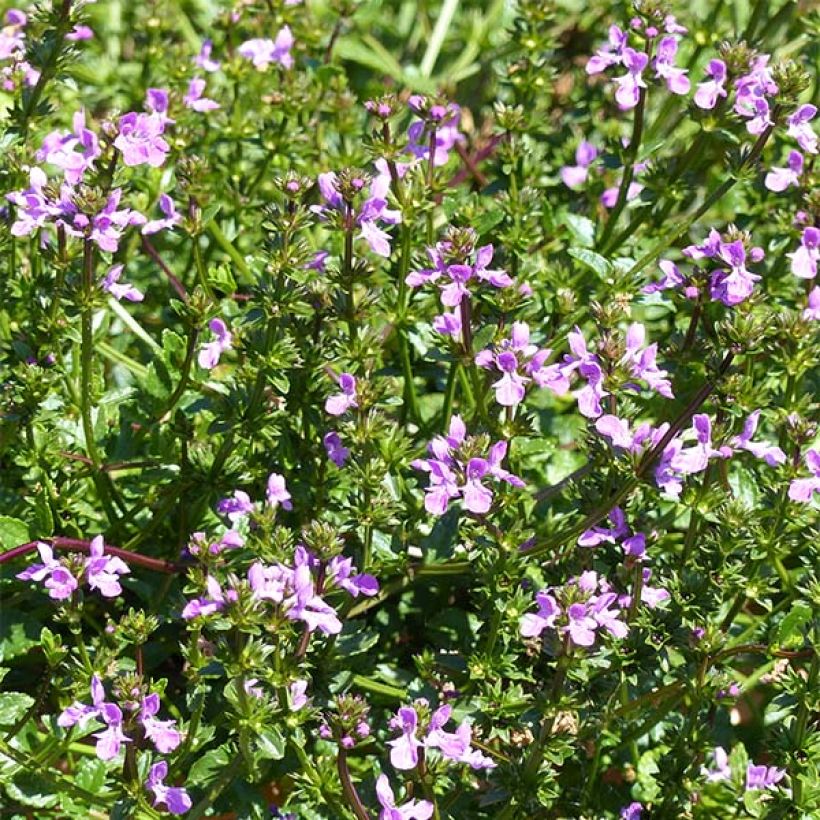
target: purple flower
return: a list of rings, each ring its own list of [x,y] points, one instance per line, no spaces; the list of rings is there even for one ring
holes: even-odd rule
[[[271,63],[279,63],[283,68],[290,69],[293,65],[293,58],[289,52],[294,44],[294,39],[290,28],[286,25],[278,33],[275,40],[258,38],[249,40],[241,44],[238,49],[238,53],[243,57],[252,61],[255,68],[260,71],[265,71]]]
[[[615,96],[617,102],[621,110],[628,110],[634,108],[638,104],[641,88],[647,88],[642,76],[642,72],[647,66],[649,58],[646,53],[638,52],[627,46],[622,53],[622,62],[627,71],[623,76],[616,77],[614,81],[618,87]]]
[[[787,119],[788,129],[787,134],[795,138],[799,146],[808,153],[818,154],[818,139],[809,123],[817,115],[817,107],[811,104],[803,104]]]
[[[588,60],[585,70],[590,75],[601,73],[610,67],[621,63],[623,52],[628,42],[628,34],[615,25],[609,27],[608,38],[608,46],[598,50],[595,55]]]
[[[412,462],[413,468],[429,473],[429,482],[425,497],[425,510],[434,515],[444,515],[451,500],[461,498],[464,508],[476,514],[484,514],[489,511],[493,498],[492,491],[482,482],[491,480],[504,482],[517,487],[524,487],[524,481],[500,467],[507,450],[506,441],[499,441],[490,448],[487,458],[465,458],[460,455],[460,451],[467,441],[466,429],[460,416],[454,415],[451,419],[447,436],[437,436],[428,446],[428,451],[432,457],[427,459],[418,459]]]
[[[351,373],[342,372],[337,379],[341,392],[332,395],[328,397],[325,403],[325,411],[331,415],[336,416],[342,415],[352,408],[358,407],[356,397],[357,380]]]
[[[344,447],[341,438],[337,432],[331,431],[324,436],[323,441],[327,454],[331,461],[338,467],[343,467],[350,455],[349,448]]]
[[[789,154],[787,162],[787,167],[773,167],[767,174],[764,180],[764,184],[767,189],[774,192],[782,192],[792,185],[799,186],[800,182],[800,177],[803,173],[804,161],[803,155],[798,151],[792,150]]]
[[[242,519],[254,511],[254,506],[248,494],[241,490],[235,490],[233,496],[221,499],[216,506],[217,512],[228,517],[229,520],[235,525],[237,521]]]
[[[220,108],[220,104],[214,100],[203,96],[207,82],[201,78],[193,78],[189,84],[187,92],[183,98],[183,102],[185,106],[197,112],[204,113],[215,110]]]
[[[746,250],[741,239],[729,243],[721,242],[718,257],[728,269],[728,273],[725,269],[713,271],[710,285],[712,300],[719,300],[729,307],[739,304],[747,299],[753,291],[755,282],[759,281],[761,277],[748,271],[745,265],[746,259]]]
[[[385,774],[380,774],[376,782],[376,794],[382,809],[379,816],[379,820],[427,820],[433,815],[434,807],[430,801],[412,799],[400,806],[396,805],[394,792],[390,786],[388,778]]]
[[[277,473],[271,473],[268,478],[266,494],[266,498],[268,505],[274,507],[280,503],[285,510],[292,510],[291,495],[287,490],[285,480],[283,476]]]
[[[90,587],[97,590],[105,597],[116,597],[122,593],[122,588],[119,581],[119,576],[130,573],[130,568],[123,560],[115,556],[105,556],[103,535],[98,535],[90,542],[90,555],[85,560],[85,567],[86,579]]]
[[[713,750],[714,768],[710,769],[702,767],[700,773],[706,777],[707,782],[719,782],[731,779],[731,769],[729,765],[727,753],[723,747],[718,746]]]
[[[736,448],[750,452],[756,457],[763,460],[770,466],[774,467],[785,463],[787,457],[780,447],[763,443],[752,441],[758,426],[758,421],[761,413],[759,409],[751,413],[744,424],[743,432],[732,439],[731,445]]]
[[[541,590],[536,595],[536,602],[539,608],[537,613],[527,613],[522,617],[520,625],[520,634],[525,637],[539,637],[545,629],[554,627],[557,617],[562,613],[554,596],[550,594],[548,590]]]
[[[143,301],[144,295],[135,287],[129,284],[119,284],[120,277],[124,266],[123,263],[110,268],[101,283],[102,290],[109,293],[118,300],[127,299],[128,301],[137,302]]]
[[[768,767],[764,765],[756,765],[750,762],[747,767],[745,787],[747,791],[754,790],[763,790],[776,787],[786,774],[785,770],[779,769],[775,767]]]
[[[619,816],[620,816],[621,820],[640,820],[643,810],[641,802],[633,802],[621,809]]]
[[[180,816],[192,808],[192,801],[185,789],[180,787],[169,787],[165,785],[164,781],[168,773],[168,766],[165,761],[161,761],[151,766],[148,777],[145,782],[146,788],[154,793],[154,806],[164,803],[169,813]]]
[[[706,469],[709,460],[714,457],[723,458],[727,457],[727,452],[723,449],[717,450],[713,448],[711,437],[711,422],[707,414],[696,414],[693,418],[693,428],[697,440],[696,444],[691,447],[683,449],[677,449],[671,460],[671,468],[684,475],[698,473]]]
[[[564,363],[561,368],[562,374],[567,377],[571,374],[576,372],[586,382],[586,386],[579,390],[574,394],[578,402],[579,411],[587,418],[596,418],[602,414],[601,399],[609,394],[603,388],[604,375],[597,356],[589,352],[581,330],[577,327],[567,335],[570,352],[564,356]]]
[[[804,279],[814,279],[817,275],[818,261],[820,261],[820,229],[813,227],[808,227],[803,230],[801,238],[801,243],[797,250],[786,255],[791,259],[791,270],[794,275]]]
[[[211,55],[213,47],[212,39],[205,39],[202,44],[200,51],[194,60],[195,65],[205,71],[211,73],[216,71],[220,68],[221,63],[211,59]]]
[[[802,503],[811,503],[814,492],[820,492],[820,450],[814,449],[809,449],[805,455],[805,462],[806,466],[812,474],[812,477],[795,479],[790,483],[788,494],[791,500]]]
[[[150,114],[131,112],[121,117],[119,121],[119,132],[114,141],[114,146],[120,150],[125,166],[136,166],[147,164],[153,167],[159,167],[163,165],[170,149],[169,145],[162,137],[165,125],[162,115],[157,113]]]
[[[97,739],[96,752],[99,759],[106,761],[111,760],[118,756],[123,742],[132,742],[122,731],[123,711],[114,703],[105,701],[105,692],[100,678],[96,674],[92,676],[91,685],[92,706],[76,702],[62,712],[56,720],[59,727],[68,728],[80,723],[84,723],[93,718],[98,720],[106,725],[106,729],[93,735]]]
[[[675,63],[678,47],[678,39],[673,36],[668,36],[661,39],[658,44],[657,56],[654,61],[654,66],[656,70],[656,76],[665,80],[669,91],[678,95],[688,94],[690,87],[690,81],[686,76],[687,70],[676,67]]]
[[[181,220],[181,216],[176,210],[175,205],[171,197],[164,193],[159,196],[159,206],[166,218],[155,220],[149,220],[143,226],[141,232],[144,235],[150,235],[166,229],[170,229],[177,225]]]
[[[379,590],[378,580],[371,574],[359,574],[351,559],[341,556],[336,556],[327,564],[327,574],[328,582],[346,591],[354,598],[358,597],[360,594],[369,597],[375,596]]]
[[[657,343],[644,347],[645,335],[645,327],[639,323],[634,323],[629,326],[626,335],[626,351],[621,360],[629,369],[634,378],[643,380],[654,391],[667,398],[674,398],[667,371],[658,368],[656,363]]]
[[[307,705],[309,700],[306,693],[308,682],[300,679],[293,682],[289,685],[290,705],[291,711],[298,711]]]
[[[82,41],[93,39],[94,33],[92,29],[86,25],[78,24],[74,26],[73,30],[66,35],[65,39],[73,42]]]
[[[718,97],[727,97],[725,86],[727,75],[726,63],[719,59],[711,59],[705,72],[711,79],[699,84],[694,97],[695,104],[701,109],[710,110],[715,107]]]
[[[418,716],[414,707],[400,707],[397,714],[390,722],[391,728],[401,731],[398,737],[386,743],[391,747],[390,756],[391,764],[398,770],[409,770],[415,768],[418,762],[418,750],[422,745],[421,741],[415,736],[418,725]]]
[[[625,516],[621,508],[616,506],[612,510],[609,514],[608,518],[613,524],[612,528],[602,527],[597,525],[583,532],[577,541],[578,546],[585,547],[594,547],[606,542],[611,543],[615,543],[631,533],[626,523]]]
[[[223,320],[219,318],[212,318],[209,323],[209,328],[215,337],[212,341],[204,345],[199,354],[198,359],[199,366],[205,369],[213,369],[219,362],[222,353],[232,348],[232,343],[233,337]]]
[[[89,238],[93,241],[103,250],[113,253],[117,251],[122,233],[128,226],[145,224],[145,216],[129,208],[118,209],[122,194],[122,189],[115,189],[111,193],[102,211],[93,217],[90,224]],[[67,233],[76,236],[81,236],[89,227],[89,221],[85,215],[77,213],[73,219],[73,226],[65,225]],[[66,206],[69,210],[75,206],[70,202],[66,202]]]
[[[530,343],[530,327],[524,322],[514,322],[511,328],[510,338],[504,340],[492,350],[488,349],[480,352],[474,357],[477,366],[500,373],[502,377],[493,383],[497,403],[506,407],[515,407],[523,401],[526,391],[526,385],[532,381],[540,387],[547,387],[557,394],[562,395],[569,390],[569,381],[559,364],[545,366],[545,362],[552,352],[548,349],[540,349],[535,345]]]
[[[38,162],[46,162],[63,169],[65,182],[72,186],[81,182],[86,171],[94,167],[95,160],[102,154],[96,134],[85,126],[85,112],[81,110],[73,114],[73,131],[66,133],[56,131],[49,133],[44,139],[41,147],[34,156]]]
[[[589,172],[589,168],[597,157],[598,150],[592,143],[582,140],[577,149],[575,154],[576,166],[563,166],[560,171],[561,179],[568,188],[575,189],[581,187],[587,180]]]
[[[54,600],[64,600],[70,598],[78,586],[78,581],[63,562],[55,558],[51,545],[38,541],[37,548],[42,563],[36,563],[31,565],[14,577],[23,580],[43,581],[50,597]]]
[[[216,579],[209,575],[206,579],[206,588],[207,594],[188,602],[181,612],[181,617],[186,620],[207,616],[223,610],[230,603],[235,602],[238,598],[236,591],[231,589],[224,592]]]
[[[437,167],[446,164],[450,152],[455,145],[466,140],[459,130],[460,106],[453,104],[441,105],[435,104],[425,110],[426,100],[418,95],[412,95],[408,101],[408,107],[414,112],[427,118],[412,121],[407,131],[408,143],[405,151],[413,155],[416,160],[429,161],[431,136],[433,128],[435,129],[435,142],[433,156],[433,165]]]
[[[160,697],[155,693],[151,693],[142,700],[139,716],[139,720],[144,728],[145,735],[154,745],[159,753],[166,754],[172,752],[181,744],[182,737],[176,726],[176,720],[158,720],[155,716],[160,710]]]
[[[820,321],[820,286],[815,286],[808,295],[807,306],[802,313],[802,318],[808,321]]]

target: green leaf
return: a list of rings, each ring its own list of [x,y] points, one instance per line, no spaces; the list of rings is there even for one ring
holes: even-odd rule
[[[778,626],[776,642],[782,647],[789,648],[796,648],[802,646],[804,642],[804,631],[806,627],[812,620],[812,610],[810,605],[802,601],[796,601]]]
[[[0,693],[0,725],[5,726],[10,726],[20,719],[34,702],[33,698],[27,694],[15,692],[9,692],[5,693]]]
[[[257,742],[258,752],[261,757],[265,759],[278,760],[284,756],[286,748],[286,741],[281,731],[278,727],[274,726],[266,729],[257,735]]]
[[[216,779],[224,768],[229,765],[232,755],[226,744],[204,753],[190,768],[186,782],[193,786],[204,786]]]
[[[98,758],[85,757],[80,761],[74,778],[76,785],[93,794],[98,794],[102,789],[104,785],[106,776],[106,763]]]
[[[30,537],[28,525],[24,522],[8,516],[0,516],[0,546],[4,550],[10,549],[30,541]]]
[[[588,218],[577,214],[569,213],[564,213],[561,217],[563,221],[566,225],[576,245],[588,248],[594,244],[595,226],[593,222]]]
[[[33,771],[24,771],[15,776],[13,782],[7,784],[5,788],[10,798],[26,806],[37,808],[45,808],[57,805],[60,799],[59,795],[54,794],[53,783]]]
[[[575,247],[568,250],[568,254],[583,265],[596,273],[601,279],[605,279],[611,275],[613,267],[609,261],[599,254],[586,248],[579,248]]]

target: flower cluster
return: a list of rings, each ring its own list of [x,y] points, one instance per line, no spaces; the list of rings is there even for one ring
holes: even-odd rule
[[[116,597],[122,593],[119,576],[130,573],[128,565],[119,557],[105,554],[103,537],[99,535],[91,541],[89,554],[78,567],[76,562],[55,558],[52,546],[42,542],[36,545],[42,563],[35,563],[15,576],[21,580],[31,580],[44,583],[50,598],[57,600],[68,600],[78,588],[81,581],[88,584],[90,588],[98,591],[103,597]]]
[[[465,424],[458,414],[451,418],[447,435],[434,438],[427,447],[431,458],[414,460],[411,466],[428,474],[429,482],[425,497],[425,510],[434,515],[444,515],[451,501],[460,498],[465,509],[476,514],[487,514],[493,502],[493,492],[484,482],[503,482],[515,487],[524,487],[524,482],[501,466],[507,451],[507,441],[499,441],[492,445],[487,453],[487,441],[481,437],[468,437]]]

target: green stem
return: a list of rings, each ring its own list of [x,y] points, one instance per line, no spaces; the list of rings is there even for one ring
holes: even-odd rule
[[[461,364],[457,358],[452,360],[446,383],[444,401],[442,412],[442,416],[441,429],[446,431],[450,419],[452,415],[458,371]]]

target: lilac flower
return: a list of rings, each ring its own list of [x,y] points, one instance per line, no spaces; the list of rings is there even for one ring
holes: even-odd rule
[[[627,47],[628,39],[628,34],[615,25],[611,25],[608,34],[608,46],[598,50],[595,55],[588,60],[585,70],[590,75],[601,73],[610,67],[621,63],[623,51]]]
[[[741,239],[729,243],[721,242],[718,257],[728,269],[727,273],[725,269],[713,271],[710,285],[712,299],[721,301],[729,307],[739,304],[747,299],[753,291],[755,282],[759,281],[761,277],[748,271],[745,265],[746,259],[746,250]]]
[[[61,215],[62,211],[60,204],[49,199],[44,190],[48,181],[44,172],[40,168],[34,167],[29,170],[29,188],[8,193],[5,197],[15,205],[15,221],[12,225],[10,231],[12,235],[17,237],[29,235]]]
[[[451,103],[446,105],[436,104],[428,106],[428,101],[419,95],[412,95],[408,101],[408,107],[415,113],[424,118],[411,122],[407,132],[408,142],[406,151],[414,156],[416,160],[429,161],[430,143],[433,127],[435,131],[435,141],[432,164],[436,167],[444,165],[448,160],[450,151],[457,144],[466,140],[459,130],[460,106]]]
[[[805,151],[812,154],[818,154],[818,139],[809,123],[817,115],[817,107],[811,104],[803,104],[787,119],[788,128],[787,134],[795,139],[800,147]]]
[[[666,36],[659,41],[657,56],[654,61],[654,66],[656,70],[656,76],[665,80],[669,91],[678,95],[688,94],[690,87],[690,81],[686,76],[687,70],[676,67],[675,63],[678,47],[678,39],[673,36]]]
[[[307,705],[309,700],[306,693],[308,682],[300,679],[293,682],[289,685],[290,705],[291,711],[298,711]]]
[[[714,768],[708,770],[705,766],[701,768],[701,774],[706,777],[707,782],[719,782],[731,779],[731,769],[729,765],[727,753],[723,747],[716,746],[713,753]]]
[[[600,197],[600,201],[603,206],[610,209],[616,205],[619,194],[620,186],[620,179],[617,184],[607,188],[603,192]],[[637,198],[644,189],[645,186],[638,181],[634,179],[628,187],[626,197],[626,202],[630,202]],[[634,167],[634,173],[637,174],[646,169],[648,163],[636,163]]]
[[[205,369],[213,369],[219,362],[222,353],[232,348],[232,343],[233,337],[223,320],[219,318],[212,318],[209,323],[209,328],[215,337],[212,341],[204,345],[199,354],[198,359],[199,366]]]
[[[608,518],[613,524],[612,528],[603,527],[596,525],[585,531],[579,537],[577,541],[578,546],[585,547],[594,547],[606,542],[611,543],[615,543],[631,533],[627,524],[622,508],[615,506],[609,514]]]
[[[530,328],[525,322],[516,322],[512,325],[509,339],[505,339],[493,350],[487,349],[478,353],[475,358],[476,364],[480,367],[500,373],[502,377],[493,384],[497,403],[502,406],[515,407],[523,401],[526,391],[526,385],[531,381],[541,387],[547,387],[557,394],[562,395],[569,390],[569,381],[559,364],[545,366],[545,362],[552,352],[548,349],[540,349],[535,345],[530,343]],[[524,375],[519,373],[519,367],[523,370]]]
[[[730,453],[726,448],[714,449],[712,445],[711,434],[711,421],[707,414],[695,414],[693,418],[693,428],[696,438],[696,445],[683,449],[677,449],[672,458],[670,465],[672,469],[684,475],[699,473],[706,469],[708,462],[711,458],[726,458]]]
[[[634,323],[629,326],[626,335],[626,351],[620,362],[626,365],[634,378],[643,380],[654,391],[667,398],[673,398],[674,396],[668,376],[668,372],[657,367],[656,361],[657,343],[644,347],[645,337],[645,327],[639,323]]]
[[[812,474],[812,477],[795,479],[790,483],[788,494],[791,500],[802,503],[810,503],[814,493],[820,493],[820,450],[814,449],[809,449],[805,455],[805,462],[806,466]]]
[[[379,820],[427,820],[433,815],[434,807],[430,801],[412,799],[400,806],[396,805],[394,792],[390,786],[388,778],[385,774],[380,774],[376,782],[376,794],[382,809],[379,816]]]
[[[432,268],[409,273],[405,283],[412,288],[442,279],[440,296],[442,304],[447,307],[457,307],[464,297],[470,294],[468,283],[475,279],[483,282],[487,282],[497,288],[504,288],[513,284],[513,280],[503,271],[488,269],[494,255],[493,245],[485,245],[475,250],[474,261],[470,261],[471,254],[465,259],[454,262],[450,259],[454,247],[448,239],[437,243],[435,248],[428,248],[427,253],[433,264]]]
[[[160,720],[155,717],[160,708],[160,697],[155,693],[151,693],[142,700],[138,718],[143,727],[145,735],[154,745],[159,753],[166,754],[172,752],[181,744],[182,737],[176,726],[176,720]]]
[[[104,761],[112,760],[118,756],[123,743],[131,742],[130,738],[126,737],[122,730],[123,715],[121,709],[114,703],[105,701],[105,694],[101,679],[93,674],[91,682],[92,706],[76,702],[62,712],[57,719],[57,724],[62,728],[68,728],[78,723],[84,723],[93,718],[98,720],[106,725],[106,729],[93,735],[97,739],[96,750],[97,757]]]
[[[802,319],[809,321],[820,321],[820,286],[815,286],[808,295],[807,306],[802,313]]]
[[[39,162],[44,162],[57,166],[63,170],[65,182],[72,186],[80,183],[86,171],[94,167],[95,160],[102,154],[96,134],[85,126],[85,113],[82,109],[74,114],[72,131],[67,133],[56,131],[49,133],[44,139],[40,149],[35,153],[35,159]]]
[[[124,266],[123,263],[110,268],[101,283],[102,290],[110,294],[118,300],[127,299],[128,301],[137,302],[143,301],[144,295],[135,286],[128,284],[119,284],[120,277]]]
[[[455,414],[450,421],[448,435],[435,437],[427,447],[432,458],[413,460],[411,467],[429,473],[429,483],[425,497],[425,510],[434,515],[444,515],[451,500],[461,498],[464,508],[476,514],[488,513],[493,500],[493,492],[482,482],[487,481],[504,482],[517,487],[524,487],[524,481],[500,467],[507,450],[507,442],[499,441],[490,448],[487,458],[461,456],[462,449],[470,449],[463,420]]]
[[[603,388],[604,373],[600,366],[598,357],[587,349],[586,342],[580,329],[576,328],[568,334],[568,342],[570,349],[570,353],[565,355],[561,371],[565,376],[575,372],[586,382],[586,386],[582,388],[574,394],[578,402],[579,411],[587,418],[596,418],[602,414],[601,399],[609,394]]]
[[[759,442],[752,441],[758,426],[758,422],[761,412],[758,408],[746,420],[742,433],[732,439],[731,446],[741,450],[745,450],[752,453],[756,457],[763,460],[770,466],[774,467],[785,463],[787,457],[780,447]]]
[[[350,455],[349,448],[344,447],[341,438],[337,432],[331,431],[324,436],[323,441],[327,454],[331,461],[338,467],[343,467]]]
[[[379,590],[379,583],[373,575],[365,573],[359,574],[351,559],[341,556],[336,556],[327,563],[327,578],[329,583],[347,591],[354,598],[363,595],[367,597],[375,596]]]
[[[759,56],[754,60],[749,73],[736,79],[735,84],[736,96],[735,97],[734,112],[747,119],[747,130],[752,134],[759,134],[773,124],[769,116],[770,112],[770,107],[766,98],[777,93],[778,88],[772,77],[771,72],[768,66],[769,56],[764,54]]]
[[[668,260],[661,260],[658,264],[663,274],[661,279],[647,285],[642,288],[643,294],[649,294],[669,289],[676,289],[685,283],[685,279],[676,264]],[[695,290],[695,297],[697,293]]]
[[[25,53],[25,35],[23,30],[27,22],[27,17],[24,12],[15,9],[11,9],[6,12],[5,20],[7,25],[0,29],[0,60],[21,59]]]
[[[122,588],[119,581],[119,576],[130,573],[130,569],[124,561],[116,556],[105,556],[103,535],[98,535],[90,542],[90,556],[84,560],[86,579],[90,587],[97,590],[105,597],[116,597],[122,593]]]
[[[537,613],[527,613],[521,618],[520,632],[523,637],[538,637],[546,629],[554,627],[556,620],[561,613],[560,608],[554,596],[550,594],[548,590],[541,590],[536,595],[536,602],[539,608]]]
[[[568,188],[575,189],[581,187],[587,180],[589,172],[589,168],[597,157],[598,153],[597,149],[592,143],[582,140],[577,149],[575,155],[576,166],[565,166],[561,168],[560,173],[563,182]]]
[[[640,820],[643,810],[642,803],[635,801],[621,809],[619,816],[622,820]]]
[[[268,476],[266,495],[267,505],[274,507],[280,504],[286,510],[292,510],[291,495],[287,490],[285,480],[283,476],[277,473],[272,473]]]
[[[781,192],[792,186],[799,186],[800,182],[800,177],[803,173],[804,163],[803,155],[798,151],[792,150],[789,154],[787,162],[787,167],[773,167],[767,174],[764,180],[764,184],[767,189],[774,192]]]
[[[37,542],[37,549],[42,563],[36,563],[31,565],[14,577],[23,580],[43,581],[50,598],[54,600],[64,600],[70,598],[78,586],[78,581],[63,562],[55,558],[51,546],[42,542]]]
[[[187,92],[183,98],[183,102],[185,106],[197,112],[204,113],[215,110],[220,108],[220,104],[214,100],[203,96],[207,82],[201,78],[193,78],[189,84]]]
[[[169,95],[167,90],[160,88],[149,88],[146,93],[145,106],[149,113],[156,116],[159,121],[164,125],[174,123],[174,120],[170,118],[167,114],[169,107]]]
[[[423,745],[416,735],[416,731],[418,727],[418,714],[412,706],[400,708],[395,717],[390,720],[390,727],[400,731],[400,736],[386,743],[391,747],[390,756],[391,764],[398,770],[409,770],[415,768],[418,763],[418,751]]]
[[[231,589],[224,592],[216,579],[209,575],[206,579],[206,595],[187,602],[181,613],[181,617],[186,620],[207,616],[223,610],[229,604],[239,599],[235,590]]]
[[[86,25],[78,24],[74,26],[73,30],[66,35],[65,39],[73,42],[82,41],[93,39],[94,33],[92,29]]]
[[[174,228],[181,220],[181,216],[176,210],[175,205],[171,197],[164,193],[159,196],[159,206],[165,217],[164,219],[152,220],[146,222],[141,231],[142,235],[152,235],[162,230]]]
[[[136,211],[128,208],[118,209],[122,194],[122,189],[113,189],[102,211],[92,217],[91,223],[84,214],[76,213],[73,218],[73,225],[65,224],[67,233],[76,236],[82,236],[84,231],[90,227],[89,238],[93,241],[103,250],[113,253],[117,251],[122,234],[128,226],[145,224],[145,216]],[[65,203],[69,209],[74,208],[73,203]]]
[[[154,795],[154,806],[164,803],[169,813],[180,816],[192,808],[192,801],[186,790],[181,787],[169,787],[165,785],[164,781],[168,773],[168,764],[163,760],[151,766],[145,785]]]
[[[459,763],[467,763],[473,770],[490,769],[495,768],[497,764],[491,759],[472,747],[472,728],[466,720],[461,723],[454,732],[445,732],[444,727],[450,718],[452,710],[449,705],[444,705],[435,710],[431,716],[424,742],[425,747],[429,749],[437,749],[445,759]]]
[[[750,761],[747,768],[745,787],[747,791],[754,790],[762,790],[774,788],[786,776],[786,771],[775,767],[768,767],[764,765],[756,765]]]
[[[695,104],[701,109],[710,110],[716,106],[718,97],[727,97],[725,86],[727,75],[726,63],[719,59],[711,59],[705,72],[711,79],[699,84],[694,97]]]
[[[162,136],[165,126],[165,122],[160,114],[154,113],[150,114],[131,112],[121,117],[119,121],[119,132],[114,141],[114,146],[121,151],[124,164],[128,166],[137,166],[147,164],[153,167],[159,167],[163,165],[170,149],[169,145]]]
[[[202,44],[200,51],[194,60],[195,65],[204,71],[211,73],[219,70],[221,63],[211,59],[211,55],[213,47],[213,42],[209,39],[205,39]]]
[[[628,110],[637,106],[639,100],[641,88],[647,88],[642,76],[642,71],[646,68],[649,58],[646,53],[638,52],[627,46],[622,53],[622,62],[627,71],[623,76],[616,77],[614,81],[618,87],[615,96],[617,102],[621,110]]]
[[[235,490],[233,496],[221,499],[216,506],[216,511],[225,516],[235,525],[237,521],[241,520],[254,511],[254,506],[248,494],[241,490]]]
[[[341,392],[332,395],[328,397],[325,403],[325,411],[331,415],[336,416],[342,415],[352,408],[358,407],[356,396],[357,380],[351,373],[342,372],[337,379]]]
[[[801,243],[797,250],[786,255],[791,259],[791,270],[794,275],[804,279],[813,279],[817,276],[818,264],[820,260],[820,229],[813,227],[808,227],[803,230],[801,238]]]
[[[238,49],[239,55],[252,61],[254,68],[260,71],[265,71],[271,63],[278,63],[286,69],[292,68],[294,62],[290,52],[294,44],[294,39],[290,28],[286,24],[278,33],[275,40],[257,38],[249,40],[241,44]]]

